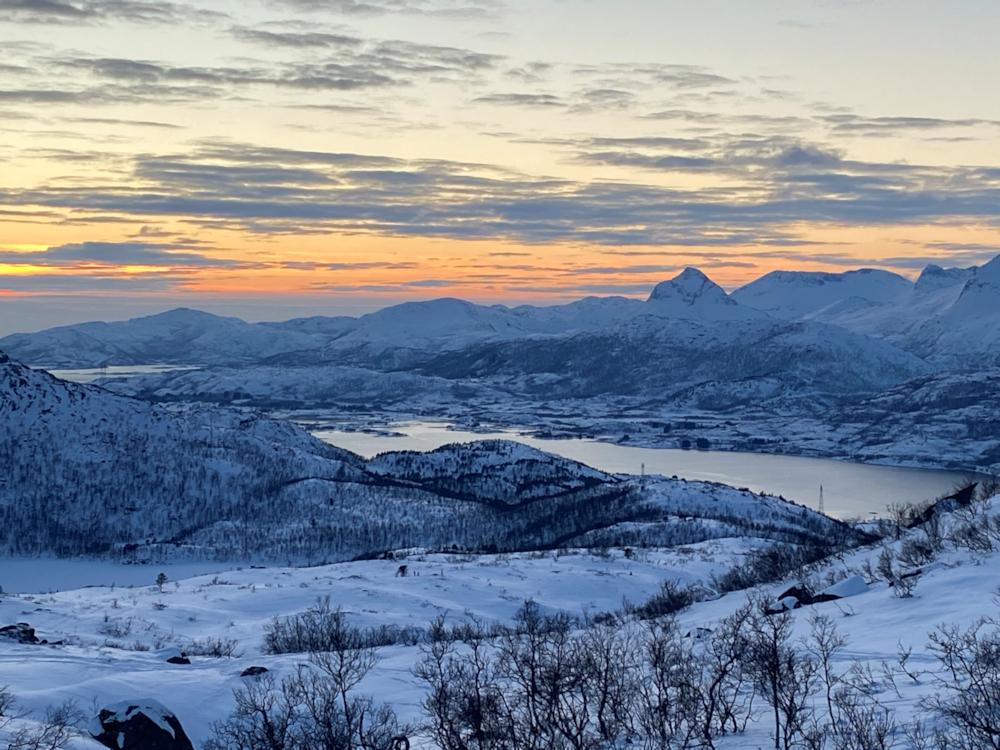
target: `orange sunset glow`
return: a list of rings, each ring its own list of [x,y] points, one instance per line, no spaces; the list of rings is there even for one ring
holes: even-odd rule
[[[922,42],[942,21],[936,5],[901,17],[896,3],[755,3],[754,13],[729,4],[730,24],[717,25],[714,5],[665,2],[526,3],[485,0],[336,2],[43,3],[0,1],[0,38],[7,53],[0,67],[0,293],[22,306],[1,305],[6,332],[85,318],[95,299],[118,299],[118,317],[184,303],[258,319],[294,313],[359,312],[402,300],[452,296],[490,303],[557,302],[589,295],[645,296],[654,284],[688,266],[698,266],[723,286],[735,287],[774,269],[842,270],[870,265],[912,276],[925,264],[970,265],[994,256],[1000,243],[999,105],[994,96],[959,96],[961,90],[987,91],[993,56],[975,18],[946,20],[968,34],[929,52]],[[902,37],[870,86],[860,71],[881,55],[880,34]]]

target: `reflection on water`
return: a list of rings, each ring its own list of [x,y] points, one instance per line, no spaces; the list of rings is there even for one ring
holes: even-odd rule
[[[632,447],[581,439],[539,439],[513,432],[475,433],[449,429],[442,423],[418,423],[392,424],[392,430],[403,435],[398,437],[339,431],[316,431],[316,436],[327,442],[369,457],[381,452],[405,450],[428,451],[449,443],[489,439],[512,439],[611,472],[660,474],[693,480],[714,481],[778,495],[813,508],[817,508],[822,484],[826,513],[843,518],[867,516],[872,513],[883,513],[889,504],[930,499],[950,491],[968,475],[963,473],[861,464],[826,459],[715,451],[693,451]]]
[[[89,383],[104,377],[131,377],[148,374],[155,374],[165,372],[199,369],[194,366],[172,365],[126,365],[122,366],[110,366],[102,368],[76,369],[52,369],[48,370],[52,375],[60,379],[80,383]]]

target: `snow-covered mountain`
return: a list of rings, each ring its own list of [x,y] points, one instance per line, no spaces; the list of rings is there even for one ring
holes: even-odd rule
[[[834,327],[813,323],[790,323],[764,318],[707,322],[643,317],[606,331],[539,340],[487,343],[440,355],[421,369],[427,375],[475,382],[542,397],[580,398],[602,394],[641,394],[665,400],[699,384],[713,384],[718,390],[739,389],[741,383],[766,381],[773,392],[839,394],[880,389],[929,370],[921,360],[894,347]]]
[[[782,319],[797,320],[814,315],[828,308],[846,303],[876,305],[891,301],[913,288],[912,282],[897,274],[875,269],[861,269],[840,273],[774,271],[749,284],[734,291],[730,297],[741,304],[764,311]]]
[[[689,319],[699,321],[745,320],[768,317],[750,306],[744,306],[736,299],[727,294],[722,288],[697,269],[688,268],[675,278],[657,285],[653,290],[647,302],[647,314],[672,319]]]
[[[453,298],[406,303],[355,318],[318,316],[277,323],[251,323],[183,309],[118,323],[89,323],[0,338],[0,348],[22,361],[41,366],[71,368],[162,363],[243,366],[248,364],[299,365],[337,364],[387,370],[413,370],[443,350],[457,351],[478,345],[585,334],[613,334],[623,328],[655,317],[674,329],[676,321],[687,321],[692,326],[776,320],[819,322],[839,326],[857,334],[882,339],[935,363],[965,362],[980,356],[990,360],[1000,338],[1000,284],[997,280],[999,258],[979,268],[949,270],[930,265],[915,284],[893,273],[868,268],[843,274],[775,271],[730,294],[693,267],[656,286],[647,300],[591,297],[564,305],[507,307],[479,305]]]
[[[661,479],[646,483],[630,477],[613,476],[519,445],[495,443],[449,447],[425,456],[409,454],[381,456],[371,462],[317,440],[291,424],[224,409],[176,411],[88,386],[68,383],[5,358],[0,363],[0,465],[7,467],[0,481],[0,551],[17,554],[108,555],[171,557],[337,560],[413,547],[513,550],[546,548],[565,544],[596,529],[623,528],[618,537],[631,540],[628,524],[640,521],[647,525],[643,537],[663,545],[736,535],[788,540],[818,540],[852,534],[840,523],[784,501],[723,487]],[[665,513],[661,497],[672,497],[672,512]]]
[[[914,284],[894,274],[873,270],[854,271],[841,274],[775,272],[734,292],[732,298],[786,319],[823,321],[868,336],[884,339],[926,360],[945,366],[977,367],[1000,363],[1000,260],[999,256],[981,267],[946,269],[936,265],[928,265]]]
[[[486,306],[449,298],[396,305],[359,317],[312,317],[277,323],[250,323],[185,309],[116,323],[89,323],[52,329],[33,334],[16,334],[0,340],[0,347],[23,362],[46,367],[89,367],[162,363],[228,365],[266,362],[283,365],[328,363],[369,365],[376,363],[396,369],[413,366],[424,353],[458,348],[485,341],[509,340],[603,330],[640,317],[702,321],[740,320],[766,317],[757,311],[737,304],[717,285],[696,269],[690,269],[656,287],[647,302],[616,297],[591,298],[552,307],[523,306],[511,308],[500,305]]]
[[[191,309],[176,309],[165,313],[114,323],[94,322],[55,328],[32,334],[16,334],[3,338],[0,348],[22,361],[50,367],[100,367],[106,365],[167,363],[177,364],[234,363],[252,362],[284,351],[313,348],[322,344],[326,339],[304,331],[284,330],[264,325],[247,323],[237,318],[222,317]]]

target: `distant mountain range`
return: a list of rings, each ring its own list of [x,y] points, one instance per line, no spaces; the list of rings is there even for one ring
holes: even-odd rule
[[[1000,431],[983,433],[981,412],[997,400],[988,389],[1000,368],[1000,260],[979,267],[953,270],[930,265],[915,283],[888,271],[864,270],[841,273],[773,272],[729,295],[698,269],[690,269],[656,286],[646,300],[592,297],[559,306],[485,306],[455,299],[407,303],[359,317],[317,317],[256,324],[184,309],[118,323],[88,323],[2,338],[0,347],[19,359],[43,367],[94,368],[106,365],[185,364],[196,369],[100,380],[108,389],[155,402],[208,402],[260,407],[284,414],[314,409],[347,425],[363,414],[368,423],[403,418],[459,419],[468,424],[502,424],[673,447],[700,442],[729,448],[816,454],[923,465],[989,469],[1000,465]],[[918,389],[929,396],[914,413],[886,415],[886,404],[899,404],[897,396]],[[701,425],[695,435],[655,426],[677,423]],[[899,435],[881,429],[890,422],[900,425]],[[956,388],[961,408],[948,408]],[[978,392],[978,409],[968,398]]]
[[[380,369],[409,368],[425,359],[422,354],[457,350],[482,343],[601,333],[613,335],[623,326],[651,328],[659,321],[690,321],[719,330],[734,322],[785,321],[825,323],[881,340],[931,363],[997,364],[1000,354],[1000,257],[979,268],[951,269],[929,266],[915,283],[890,272],[866,269],[841,274],[775,271],[729,294],[695,268],[656,286],[646,301],[616,297],[593,297],[558,306],[485,306],[454,299],[407,303],[359,317],[317,317],[256,324],[186,309],[115,323],[87,323],[0,338],[0,348],[16,358],[37,366],[74,368],[161,363],[202,365],[293,364],[377,364]]]
[[[0,356],[0,466],[0,554],[108,555],[136,559],[192,558],[330,561],[377,555],[399,548],[519,550],[571,546],[585,537],[591,544],[677,544],[727,537],[826,543],[855,534],[843,524],[784,501],[718,485],[612,475],[514,443],[489,442],[447,447],[428,454],[387,453],[370,461],[317,440],[289,423],[262,419],[229,409],[169,409],[88,386],[68,383]]]
[[[926,268],[915,283],[894,274],[873,270],[853,271],[841,274],[823,274],[799,272],[774,272],[734,292],[732,297],[740,303],[757,308],[784,319],[821,321],[890,342],[929,361],[952,365],[1000,365],[1000,260],[999,256],[983,266],[963,269],[945,269],[933,265]]]

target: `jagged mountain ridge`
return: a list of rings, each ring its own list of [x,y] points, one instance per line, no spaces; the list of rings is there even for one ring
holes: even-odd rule
[[[735,291],[731,297],[785,319],[821,321],[872,337],[885,340],[933,363],[946,367],[990,366],[1000,363],[1000,260],[1000,256],[981,266],[968,268],[943,268],[934,264],[926,267],[915,283],[894,275],[874,270],[848,272],[843,274],[808,274],[789,272],[776,272]]]
[[[452,298],[406,303],[358,317],[312,317],[276,323],[254,323],[183,309],[117,323],[87,323],[0,338],[0,347],[22,361],[42,366],[71,368],[164,363],[220,366],[337,364],[389,370],[413,369],[426,361],[428,353],[459,350],[481,344],[609,332],[646,318],[720,324],[753,320],[807,320],[839,326],[857,334],[882,339],[922,358],[946,365],[985,354],[989,358],[1000,337],[1000,283],[995,280],[1000,258],[979,268],[955,269],[928,266],[915,283],[889,272],[868,268],[839,274],[775,271],[729,294],[696,269],[688,268],[672,279],[656,285],[646,301],[616,297],[593,297],[552,307],[480,305]]]
[[[831,395],[880,389],[927,371],[926,365],[912,355],[833,327],[812,323],[789,323],[767,319],[729,321],[723,326],[691,321],[663,320],[649,317],[636,319],[607,333],[580,334],[555,340],[486,343],[456,352],[442,354],[420,369],[426,375],[493,385],[523,393],[557,397],[587,397],[606,393],[641,394],[666,399],[697,384],[713,382],[724,388],[746,381],[770,380],[777,391],[817,391]]]
[[[410,366],[419,352],[455,349],[486,340],[510,340],[543,336],[561,336],[606,329],[642,317],[712,321],[766,318],[761,312],[735,303],[719,286],[695,269],[688,269],[673,279],[657,286],[646,302],[618,297],[592,298],[553,307],[481,305],[451,298],[399,304],[358,318],[306,318],[277,323],[250,323],[185,309],[114,323],[88,323],[51,329],[32,334],[17,334],[0,339],[0,348],[30,364],[48,367],[90,367],[160,363],[208,365],[243,365],[248,363],[303,364],[331,363],[368,365],[387,361],[391,367]]]
[[[0,464],[9,468],[0,480],[0,551],[17,554],[116,555],[317,561],[354,558],[406,547],[532,550],[566,544],[595,529],[623,528],[621,538],[629,541],[629,523],[644,523],[644,539],[665,545],[726,536],[789,540],[822,540],[851,533],[842,524],[786,502],[720,486],[656,479],[647,485],[629,477],[607,475],[571,461],[510,443],[451,446],[426,456],[387,454],[371,461],[323,443],[293,425],[227,409],[169,409],[93,387],[64,382],[4,357],[0,361]]]

